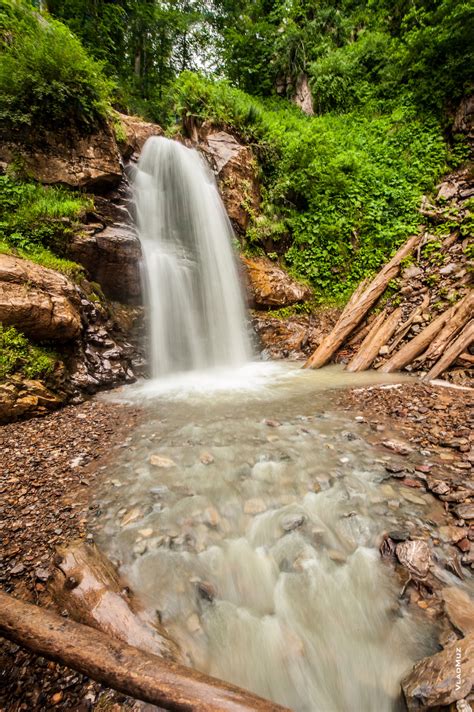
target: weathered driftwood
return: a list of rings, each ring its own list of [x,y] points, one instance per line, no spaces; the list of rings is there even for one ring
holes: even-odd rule
[[[421,239],[421,235],[414,235],[400,248],[394,256],[380,271],[367,287],[357,289],[349,301],[332,331],[324,339],[306,363],[305,368],[319,368],[327,363],[349,335],[359,324],[369,310],[385,290],[389,282],[398,274],[401,261],[411,253]]]
[[[380,366],[379,370],[385,373],[389,373],[400,370],[413,361],[418,356],[425,351],[435,337],[444,326],[452,317],[455,311],[455,307],[451,307],[436,318],[426,327],[422,331],[409,341],[387,361]]]
[[[355,372],[365,370],[369,368],[378,354],[381,347],[387,343],[393,334],[399,323],[402,313],[401,308],[397,308],[391,314],[387,316],[385,311],[381,312],[373,323],[372,328],[361,345],[358,351],[347,366],[348,371]]]
[[[423,380],[431,380],[436,378],[451,365],[464,350],[469,347],[474,340],[474,318],[465,327],[453,342],[449,346],[443,355],[423,378]]]
[[[423,363],[437,361],[448,346],[448,345],[464,326],[471,317],[474,312],[474,292],[469,292],[466,296],[459,301],[454,307],[454,311],[451,317],[430,344],[425,352],[417,360],[416,366],[420,366]]]
[[[249,712],[253,710],[263,712],[282,712],[286,709],[232,685],[208,676],[111,638],[100,631],[64,618],[51,611],[18,600],[0,591],[0,635],[42,656],[65,665],[97,681],[134,698],[177,712]]]
[[[79,542],[59,551],[55,559],[55,569],[50,587],[54,599],[60,610],[66,610],[74,620],[95,628],[124,642],[148,652],[174,660],[180,659],[180,652],[178,647],[168,636],[165,630],[157,620],[152,620],[125,588],[113,566],[94,545]]]

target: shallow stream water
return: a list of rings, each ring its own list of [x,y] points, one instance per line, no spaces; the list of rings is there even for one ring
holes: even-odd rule
[[[381,382],[374,373],[350,374],[333,367],[312,373],[294,366],[260,363],[229,372],[193,374],[125,389],[118,397],[143,404],[145,416],[105,474],[95,520],[97,541],[121,566],[132,587],[159,616],[194,667],[247,688],[300,712],[388,712],[404,708],[400,698],[400,679],[416,659],[430,652],[429,631],[398,601],[400,587],[388,565],[382,562],[378,549],[383,531],[421,525],[427,511],[440,506],[429,494],[421,494],[388,479],[384,464],[395,456],[366,442],[369,426],[354,419],[354,414],[338,412],[335,405],[339,388]]]

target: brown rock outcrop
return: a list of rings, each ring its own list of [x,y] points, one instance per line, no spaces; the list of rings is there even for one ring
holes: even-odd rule
[[[240,144],[230,133],[222,131],[212,131],[207,133],[201,129],[202,137],[199,142],[199,147],[208,157],[216,173],[222,198],[229,217],[238,233],[244,233],[248,227],[253,213],[258,210],[260,203],[260,195],[257,163],[251,147]]]
[[[78,337],[81,330],[80,301],[76,288],[68,278],[50,269],[44,268],[29,261],[8,255],[0,255],[0,323],[9,326],[14,326],[31,338],[39,340],[67,341]]]
[[[139,302],[141,297],[140,265],[141,253],[140,243],[132,226],[124,225],[112,225],[95,234],[81,233],[74,235],[70,241],[67,254],[86,268],[91,278],[100,284],[105,295],[114,300],[129,304],[135,304]]]
[[[0,423],[9,422],[32,415],[39,416],[56,409],[62,405],[65,399],[62,394],[54,393],[50,390],[41,382],[37,380],[25,379],[19,376],[12,376],[7,381],[0,383]]]
[[[449,644],[438,654],[420,660],[402,682],[402,686],[409,712],[415,712],[448,705],[462,699],[469,694],[474,683],[474,634],[470,634],[465,638]]]
[[[248,279],[250,305],[258,308],[283,307],[306,301],[311,298],[311,289],[306,285],[300,283],[291,278],[285,270],[266,257],[259,257],[255,258],[241,257],[242,261],[246,268]]]
[[[138,117],[118,113],[118,116],[126,136],[125,140],[118,140],[118,145],[121,153],[124,159],[129,159],[136,160],[138,157],[147,139],[153,136],[160,136],[164,133],[161,127],[156,124],[144,121]]]
[[[44,132],[39,136],[30,136],[14,141],[10,140],[0,143],[0,163],[6,166],[12,163],[20,163],[28,175],[45,184],[61,184],[76,188],[83,188],[93,192],[100,192],[118,185],[122,176],[122,169],[120,156],[113,132],[109,126],[105,126],[95,132],[85,135],[71,128],[62,132]]]

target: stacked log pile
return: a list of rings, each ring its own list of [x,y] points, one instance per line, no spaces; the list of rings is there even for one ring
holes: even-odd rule
[[[467,383],[474,377],[474,293],[473,289],[474,265],[474,238],[472,232],[472,207],[474,188],[468,168],[450,176],[439,186],[436,200],[430,203],[425,198],[420,211],[425,221],[418,234],[411,236],[372,281],[364,281],[356,289],[331,332],[323,339],[305,365],[309,368],[320,368],[332,360],[345,364],[347,370],[356,371],[374,368],[386,373],[403,370],[418,372],[426,381],[441,377],[457,383]]]

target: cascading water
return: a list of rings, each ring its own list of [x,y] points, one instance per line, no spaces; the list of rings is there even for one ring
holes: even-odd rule
[[[148,304],[151,345],[151,373],[156,377],[178,372],[224,366],[237,366],[250,358],[249,338],[246,332],[244,306],[231,244],[233,231],[218,193],[213,175],[198,152],[164,137],[151,137],[144,146],[134,180],[134,193],[139,236],[143,251],[145,292]]]

